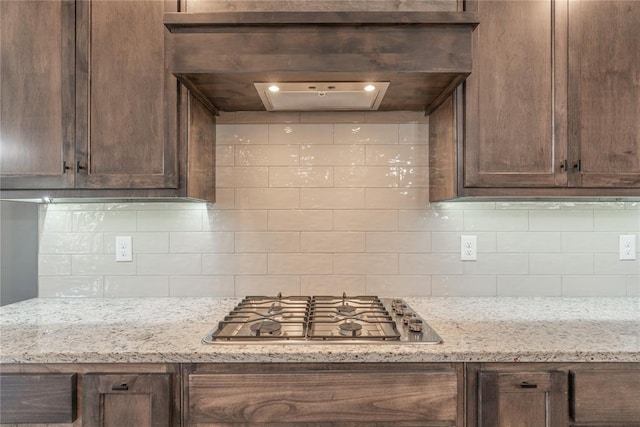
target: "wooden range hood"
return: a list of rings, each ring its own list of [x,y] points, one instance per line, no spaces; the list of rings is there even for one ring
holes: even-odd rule
[[[166,13],[163,21],[171,33],[166,45],[171,71],[184,85],[214,113],[221,111],[264,111],[265,107],[253,83],[306,82],[388,82],[389,86],[377,109],[381,111],[423,111],[428,115],[472,72],[472,31],[478,23],[474,14],[458,12],[225,12],[221,13]]]

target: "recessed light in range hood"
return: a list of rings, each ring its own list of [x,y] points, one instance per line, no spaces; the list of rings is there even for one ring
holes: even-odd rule
[[[347,111],[354,110],[358,111],[377,110],[389,86],[389,82],[293,82],[273,83],[255,82],[254,85],[267,111]]]

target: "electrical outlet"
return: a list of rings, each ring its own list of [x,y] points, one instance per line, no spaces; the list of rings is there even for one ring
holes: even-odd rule
[[[477,236],[473,235],[474,236],[461,236],[461,247],[460,260],[477,260]]]
[[[131,236],[116,236],[116,262],[132,262],[132,240]]]
[[[619,235],[619,260],[636,260],[636,244],[635,235]]]

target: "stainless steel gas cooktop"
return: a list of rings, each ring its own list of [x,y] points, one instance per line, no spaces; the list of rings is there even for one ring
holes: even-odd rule
[[[203,339],[204,343],[299,343],[313,344],[342,343],[414,343],[437,344],[442,342],[442,338],[412,309],[402,299],[380,298],[373,296],[291,296],[279,295],[273,297],[265,296],[247,296]]]

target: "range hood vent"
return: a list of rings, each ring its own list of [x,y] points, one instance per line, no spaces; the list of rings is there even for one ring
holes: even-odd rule
[[[165,48],[171,72],[211,111],[299,111],[339,110],[422,111],[428,114],[443,102],[472,71],[472,32],[477,24],[476,15],[465,12],[243,12],[187,13],[165,13],[164,22],[171,33],[166,38]],[[280,92],[272,94],[261,85],[278,81],[282,86]],[[371,93],[361,91],[361,82],[375,82],[376,90]]]
[[[286,82],[282,83],[253,83],[267,111],[341,111],[358,110],[362,111],[377,110],[389,85],[389,82]]]

